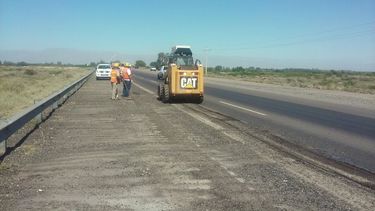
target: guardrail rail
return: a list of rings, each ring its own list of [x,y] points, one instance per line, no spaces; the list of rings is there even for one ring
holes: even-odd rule
[[[2,123],[0,123],[0,156],[4,155],[7,151],[7,139],[21,128],[27,123],[31,120],[36,119],[38,125],[43,121],[43,113],[47,108],[52,107],[52,111],[59,107],[61,105],[82,86],[94,72],[90,72],[90,73],[76,81],[64,87],[63,89],[48,97],[19,113],[13,116],[9,119]]]

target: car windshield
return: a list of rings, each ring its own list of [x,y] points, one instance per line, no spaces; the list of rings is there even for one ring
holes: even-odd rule
[[[100,65],[99,64],[98,69],[110,69],[110,66],[108,65]]]

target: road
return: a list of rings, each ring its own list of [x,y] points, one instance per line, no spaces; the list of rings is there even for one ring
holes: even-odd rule
[[[141,74],[137,73],[136,84],[132,89],[132,100],[110,100],[111,89],[108,81],[96,81],[93,77],[36,129],[22,139],[22,144],[10,141],[9,146],[15,149],[0,163],[0,210],[249,210],[375,210],[375,191],[308,159],[271,145],[263,131],[254,130],[252,125],[194,104],[164,104],[156,100],[155,93],[144,86],[153,87],[152,83],[145,81],[141,86]],[[253,116],[262,119],[262,115],[254,113]],[[204,106],[209,106],[209,95]]]
[[[316,100],[299,99],[298,97],[290,97],[280,96],[270,93],[252,89],[251,86],[245,83],[237,83],[231,80],[207,78],[205,82],[205,100],[202,106],[229,116],[247,123],[253,127],[263,131],[267,131],[284,140],[298,145],[330,158],[373,172],[375,172],[375,110],[369,110],[337,104],[320,102]],[[137,72],[137,82],[142,86],[151,90],[155,90],[158,83],[156,79],[156,73],[145,70]]]

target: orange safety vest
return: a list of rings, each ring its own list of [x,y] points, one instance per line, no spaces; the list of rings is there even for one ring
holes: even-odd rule
[[[127,70],[129,69],[124,69],[122,72],[122,78],[125,79],[130,80],[130,77]]]
[[[111,72],[111,83],[117,83],[118,82],[117,79],[117,71],[114,69],[112,69]]]

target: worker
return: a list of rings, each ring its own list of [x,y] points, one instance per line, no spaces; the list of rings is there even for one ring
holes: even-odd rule
[[[111,76],[111,80],[110,80],[112,88],[112,100],[119,99],[118,94],[118,84],[120,84],[120,76],[119,63],[113,63],[112,65]]]
[[[131,65],[128,63],[126,63],[122,65],[121,74],[122,79],[123,83],[123,95],[124,97],[128,97],[130,100],[130,93],[132,78]]]

